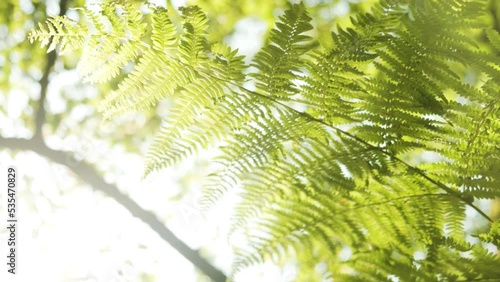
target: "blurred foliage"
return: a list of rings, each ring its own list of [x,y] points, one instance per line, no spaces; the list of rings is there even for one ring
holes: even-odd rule
[[[45,71],[48,56],[46,50],[30,43],[27,39],[27,33],[48,17],[59,14],[58,1],[25,1],[9,0],[0,2],[0,86],[2,107],[0,111],[6,115],[14,95],[26,97],[26,103],[20,115],[9,117],[17,119],[16,124],[22,128],[33,131],[34,125],[34,115],[39,103],[39,83]],[[47,122],[44,127],[45,133],[51,135],[55,134],[64,139],[72,135],[80,135],[83,131],[90,138],[104,139],[111,144],[118,142],[131,152],[140,152],[145,136],[152,133],[159,125],[158,113],[154,109],[148,113],[141,113],[142,118],[130,118],[124,123],[117,122],[113,131],[103,130],[111,125],[102,124],[92,107],[83,110],[82,104],[96,106],[103,95],[111,90],[114,83],[98,85],[96,90],[75,81],[74,84],[66,84],[62,85],[59,93],[49,93],[47,100]],[[68,70],[74,69],[81,52],[77,50],[60,58],[53,68],[51,77],[63,74]],[[67,2],[71,8],[85,5],[85,0],[70,1]],[[67,16],[77,20],[81,20],[76,12],[70,9]],[[74,127],[77,122],[87,128]],[[134,1],[138,8],[141,1]],[[74,116],[80,116],[75,121]],[[60,106],[54,107],[54,103]]]
[[[262,20],[266,23],[268,32],[274,27],[277,16],[283,13],[289,6],[289,2],[285,0],[240,0],[236,1],[228,0],[215,1],[205,0],[187,0],[188,4],[200,6],[207,15],[209,19],[208,38],[210,42],[216,42],[234,33],[236,24],[243,19],[250,17]],[[349,17],[360,12],[366,12],[378,1],[372,0],[361,1],[355,0],[305,0],[304,3],[307,8],[312,19],[312,23],[315,28],[309,34],[317,39],[322,46],[327,47],[331,46],[331,38],[330,33],[336,29],[338,24],[346,27],[351,25]],[[300,1],[291,1],[291,3],[297,3]]]
[[[79,82],[66,84],[56,93],[49,93],[48,102],[48,114],[45,134],[49,136],[56,136],[63,140],[72,137],[104,141],[110,146],[123,146],[127,152],[144,152],[144,144],[149,142],[151,135],[158,130],[161,121],[176,104],[174,100],[168,98],[157,105],[133,114],[118,118],[103,127],[102,118],[96,110],[108,93],[114,91],[136,66],[134,62],[126,68],[120,69],[120,73],[107,84],[101,84],[97,86],[98,91]],[[29,84],[37,84],[43,74],[47,56],[39,46],[30,44],[26,39],[26,34],[40,22],[44,22],[48,11],[52,15],[57,14],[56,2],[35,1],[31,2],[8,0],[0,2],[0,89],[2,93],[0,109],[5,116],[8,109],[7,96],[12,95],[24,95],[28,97],[26,105],[20,116],[11,116],[22,121],[25,128],[29,130],[33,128],[33,117],[38,101],[37,90]],[[199,5],[208,16],[207,41],[211,43],[225,40],[235,33],[235,26],[240,20],[251,17],[260,19],[266,23],[268,28],[265,43],[273,42],[269,33],[275,25],[278,16],[291,6],[285,1],[246,0],[238,1],[217,1],[193,0],[188,3]],[[350,17],[357,14],[372,11],[378,1],[331,1],[312,0],[304,2],[315,29],[307,31],[307,35],[311,36],[313,41],[317,40],[315,47],[319,52],[346,46],[348,41],[354,37],[347,29],[355,27]],[[352,269],[347,260],[338,255],[348,245],[343,234],[338,233],[340,240],[345,239],[344,243],[338,243],[334,246],[326,244],[320,239],[312,241],[311,245],[304,244],[305,248],[301,249],[296,253],[291,249],[285,249],[283,252],[297,256],[301,270],[296,278],[297,281],[318,281],[328,278],[327,265],[322,265],[319,261],[334,264],[336,260],[343,262],[331,268],[348,276]],[[469,254],[473,252],[476,257],[484,257],[487,262],[494,261],[479,247],[473,247],[470,243],[441,240],[425,234],[417,234],[422,240],[418,248],[434,251],[429,255],[436,255],[454,257],[457,261],[446,261],[437,266],[444,269],[449,266],[461,267],[466,274],[469,261],[463,258],[465,253]],[[367,179],[376,182],[383,182],[383,184],[372,184],[383,199],[392,193],[407,193],[396,187],[389,192],[384,185],[419,185],[424,189],[431,189],[421,180],[407,180],[405,174],[412,175],[418,174],[419,170],[404,170],[395,166],[391,163],[385,167],[377,167],[379,163],[385,163],[384,159],[379,156],[362,155],[375,160],[369,166],[375,167]],[[350,198],[345,195],[334,195],[335,203],[325,200],[319,204],[309,198],[308,193],[321,193],[312,188],[310,184],[304,185],[301,178],[297,178],[289,185],[298,190],[307,192],[299,197],[300,203],[286,203],[305,213],[310,212],[310,218],[322,219],[315,212],[318,207],[327,209],[333,207],[336,211],[359,204],[367,203],[361,198]],[[366,256],[370,248],[355,254],[355,259],[360,262],[357,266],[363,271],[368,272],[373,269],[373,260],[387,260],[387,267],[399,268],[401,273],[407,272],[415,278],[419,273],[412,273],[413,269],[409,262],[420,266],[422,260],[414,259],[407,254],[401,254],[408,251],[403,246],[401,250],[390,252],[382,246],[376,246],[381,249],[371,257]],[[457,119],[445,125],[450,131],[454,124],[468,123],[468,117],[461,115],[444,103],[435,103],[447,100],[455,101],[460,96],[450,89],[443,91],[444,98],[414,96],[420,104],[427,106],[431,113],[441,115],[448,119]],[[442,178],[449,182],[458,181],[453,170],[449,167],[440,171],[426,159],[421,149],[406,151],[405,147],[399,143],[392,146],[390,153],[399,152],[399,156],[405,161],[426,170],[433,171],[436,178]],[[447,61],[446,68],[452,69],[453,75],[457,75],[463,82],[472,87],[482,87],[486,76],[478,69],[477,65],[472,64],[470,58],[453,58],[459,61],[467,59],[469,64]],[[421,224],[426,228],[435,224],[427,222],[433,220],[442,220],[442,214],[435,216],[430,216],[434,211],[432,207],[437,203],[427,199],[415,200],[415,208],[401,213],[417,213],[428,220]],[[494,49],[494,32],[489,39],[487,33],[480,30],[474,30],[466,35],[474,40],[480,52],[491,53],[500,52],[498,47]],[[58,60],[54,68],[53,77],[63,74],[77,66],[81,52],[77,50],[66,54]],[[497,221],[490,226],[483,224],[467,231],[469,235],[477,231],[481,231],[478,237],[482,240],[498,246],[499,225]],[[489,14],[481,19],[483,25],[491,26],[495,30],[499,31],[500,1],[491,0],[488,4],[487,10]],[[386,222],[379,223],[395,233],[377,234],[381,238],[393,239],[400,236],[400,240],[409,239],[406,226],[400,225],[395,227]],[[392,136],[391,142],[395,140],[393,136],[407,135],[402,143],[409,144],[418,139],[418,132],[400,132],[400,129],[394,130],[387,129],[385,135],[381,134],[373,142]],[[317,118],[323,118],[333,123],[343,120],[346,116],[323,116],[327,105],[322,105],[319,111],[314,108],[317,104],[309,107],[307,113]],[[348,62],[356,69],[345,68],[339,80],[359,78],[356,70],[361,65],[354,59]],[[371,64],[364,69],[366,75],[370,75],[381,81],[387,78],[381,70],[377,68],[376,64]],[[445,202],[444,205],[455,205],[455,207],[446,207],[444,215],[449,216],[452,212],[463,213],[464,202]],[[271,251],[262,255],[263,259],[273,259],[278,263],[283,265],[291,258],[284,256],[276,258]],[[177,11],[169,11],[173,22],[180,28],[182,17]],[[366,133],[373,129],[373,125],[362,125],[356,133],[366,137],[370,135]],[[385,173],[393,173],[395,177],[401,177],[403,181],[394,183],[381,176]],[[397,205],[398,209],[384,214],[385,218],[402,216],[399,212],[405,209]],[[298,211],[294,213],[300,224],[309,224],[314,226],[315,222],[302,219]],[[335,101],[343,106],[335,105],[339,112],[348,111],[350,107],[341,107],[350,104],[343,101]],[[467,201],[471,199],[467,193],[481,197],[486,197],[479,191],[464,191]],[[195,177],[179,177],[185,183],[184,188],[188,187]],[[292,210],[282,214],[276,212],[276,216],[282,221],[294,211]],[[383,104],[380,100],[370,97],[375,100],[368,108],[374,109]],[[336,42],[332,39],[331,31],[345,37]],[[404,57],[399,54],[388,43],[387,47],[391,55]],[[153,44],[150,37],[152,30],[147,31],[144,42],[148,44]],[[265,205],[264,201],[250,201],[250,206],[255,207],[261,205]],[[84,5],[83,1],[70,1],[72,7],[79,7]],[[429,257],[430,263],[425,267],[435,267],[437,262],[434,257]],[[453,278],[458,276],[459,270],[455,269],[446,274]],[[71,13],[67,14],[83,24],[85,19],[76,17],[77,13]],[[64,105],[56,111],[53,106],[58,101],[62,101]],[[490,167],[484,173],[494,175],[496,167]],[[288,189],[273,195],[278,198],[286,194]],[[277,235],[287,234],[276,232],[273,243],[280,242]],[[277,152],[271,157],[275,160],[280,159],[281,153]],[[434,246],[454,246],[450,249],[439,249]],[[322,230],[312,229],[312,233],[321,235]],[[498,93],[498,88],[491,88],[488,93]],[[404,127],[405,123],[393,120],[396,125]],[[219,59],[224,56],[215,52],[211,54]],[[268,190],[252,187],[263,194]],[[140,1],[134,1],[134,7],[140,8]],[[474,111],[473,116],[480,118],[480,112]],[[284,125],[277,123],[270,125],[278,128]],[[451,113],[451,117],[443,114],[446,109]],[[479,135],[486,140],[485,132],[481,131]],[[319,130],[311,126],[309,133]],[[345,226],[359,237],[364,237],[351,229]],[[422,4],[418,9],[427,10],[426,6]],[[379,56],[384,56],[384,49],[380,49]],[[488,120],[492,128],[496,121]],[[256,151],[247,150],[248,153],[258,153],[258,146]],[[330,232],[334,227],[328,226],[324,227]],[[455,217],[452,224],[460,225]],[[265,86],[258,93],[266,93]],[[364,38],[368,37],[368,32],[359,37]],[[495,60],[490,66],[497,68]],[[314,65],[306,67],[315,71]],[[368,117],[378,121],[378,116]],[[356,156],[364,154],[355,150]],[[291,224],[282,228],[294,228]],[[344,90],[352,85],[343,85]],[[469,179],[469,184],[478,179]],[[379,279],[390,279],[380,275]],[[455,138],[460,138],[461,134],[457,133]],[[340,59],[333,53],[332,58]],[[453,157],[459,158],[455,154],[449,153]],[[413,1],[418,4],[426,1]],[[365,185],[358,181],[357,186]],[[280,244],[276,249],[283,250]],[[360,281],[365,278],[352,278]],[[378,91],[373,85],[372,91]],[[278,131],[269,133],[278,135]],[[253,258],[256,262],[262,258]],[[228,57],[228,53],[223,51],[224,55]],[[349,169],[356,170],[355,165]],[[379,214],[377,209],[373,216]],[[413,251],[415,246],[408,247]],[[273,92],[265,95],[273,96]],[[332,252],[339,256],[331,256]],[[318,72],[320,77],[325,74]],[[479,106],[486,103],[478,102]],[[351,182],[339,176],[344,181]],[[300,236],[291,238],[297,240]],[[83,109],[84,105],[91,106]],[[365,44],[372,44],[367,40]],[[261,59],[262,65],[266,61]],[[477,148],[479,153],[483,149]],[[13,92],[12,89],[22,92]],[[409,120],[414,118],[408,115]],[[463,141],[462,146],[468,142]],[[429,217],[424,213],[428,211]],[[437,233],[430,232],[432,236]],[[369,26],[366,31],[371,31]],[[390,61],[390,56],[385,58]],[[317,173],[319,178],[322,173]],[[250,194],[249,199],[254,199]],[[403,68],[399,69],[403,74]],[[332,91],[331,88],[324,91]],[[301,138],[297,135],[293,138]],[[184,190],[180,195],[188,191]],[[417,207],[423,209],[420,212]],[[387,111],[393,110],[389,107]],[[293,147],[292,151],[298,148]],[[432,37],[432,33],[427,36]]]
[[[343,1],[328,3],[317,1],[286,5],[280,2],[198,2],[199,6],[181,7],[178,13],[155,6],[142,6],[141,10],[126,4],[101,5],[97,11],[82,9],[92,29],[56,16],[31,34],[31,39],[53,47],[57,44],[63,49],[84,49],[78,67],[86,80],[93,82],[120,81],[99,105],[106,118],[114,119],[127,112],[149,112],[165,100],[170,106],[146,156],[145,174],[173,165],[219,142],[221,154],[216,160],[219,165],[205,182],[205,205],[215,204],[228,190],[240,187],[242,200],[238,203],[230,231],[248,238],[248,246],[241,246],[233,268],[235,273],[248,266],[270,260],[282,265],[291,259],[299,265],[298,282],[332,278],[344,281],[377,281],[395,278],[405,281],[492,279],[499,277],[498,260],[491,251],[498,243],[498,225],[479,208],[479,200],[498,199],[500,131],[498,100],[500,34],[496,28],[496,4],[486,1],[438,0],[382,0],[357,4]],[[246,17],[260,18],[273,28],[267,34],[266,43],[255,56],[249,68],[235,50],[221,42],[236,31],[230,28]],[[468,206],[481,219],[467,228],[464,223],[472,218],[466,212]],[[86,37],[84,42],[63,41],[67,36]]]

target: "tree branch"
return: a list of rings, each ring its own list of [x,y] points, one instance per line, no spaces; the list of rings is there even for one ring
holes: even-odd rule
[[[35,117],[35,129],[33,138],[38,140],[42,140],[42,127],[45,122],[45,117],[46,113],[45,108],[45,103],[48,85],[49,83],[49,77],[51,70],[55,63],[56,55],[55,50],[47,54],[47,61],[45,69],[42,77],[39,82],[41,87],[40,90],[40,97],[37,111]]]
[[[48,147],[43,143],[36,139],[31,140],[15,138],[6,138],[0,137],[0,146],[14,150],[32,151],[40,155],[45,157],[51,161],[65,166],[87,183],[95,190],[103,193],[115,200],[124,207],[134,216],[140,219],[145,223],[153,230],[160,235],[160,237],[168,243],[202,272],[216,282],[223,282],[228,279],[223,273],[208,262],[207,260],[200,256],[199,252],[192,249],[181,240],[170,230],[151,212],[145,210],[121,191],[114,185],[106,183],[93,166],[82,161],[77,161],[68,153],[54,150]]]
[[[35,128],[33,138],[35,139],[42,140],[42,127],[45,122],[46,111],[45,110],[45,103],[49,81],[49,76],[56,61],[56,52],[55,50],[47,54],[46,65],[42,77],[39,82],[40,86],[40,97],[37,110],[35,116]],[[68,0],[61,0],[59,4],[59,16],[65,15],[67,10]]]

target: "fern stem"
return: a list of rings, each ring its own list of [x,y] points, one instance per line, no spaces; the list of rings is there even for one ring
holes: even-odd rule
[[[382,148],[375,146],[351,133],[336,127],[328,123],[321,119],[316,118],[305,112],[299,111],[271,97],[248,89],[234,82],[225,80],[217,76],[217,72],[208,72],[209,70],[203,69],[197,69],[198,74],[205,76],[205,78],[213,78],[233,86],[246,93],[269,101],[287,110],[313,122],[317,122],[336,131],[341,134],[347,136],[372,149],[379,151],[393,160],[398,162],[405,166],[408,170],[416,173],[434,185],[440,188],[450,195],[464,202],[475,210],[484,218],[493,224],[493,220],[489,216],[476,206],[473,203],[470,199],[465,197],[459,192],[452,189],[441,182],[430,177],[422,170],[407,163],[393,154],[384,150]],[[174,57],[165,54],[167,58],[185,66],[187,68],[192,66]]]
[[[270,97],[248,89],[242,86],[232,82],[227,82],[230,84],[247,93],[272,102],[311,121],[317,122],[323,125],[331,128],[338,132],[355,140],[374,150],[379,151],[390,158],[402,164],[410,171],[415,172],[426,180],[440,188],[450,195],[462,201],[478,212],[480,215],[491,223],[494,221],[485,213],[475,205],[474,205],[472,201],[465,197],[460,193],[450,188],[441,182],[430,177],[422,170],[409,164],[391,153],[386,151],[379,147],[375,146],[364,140],[350,133],[325,122],[325,121],[314,117],[307,113],[299,111]],[[220,78],[210,73],[200,71],[200,74],[206,75],[212,78],[220,80]]]
[[[271,98],[261,94],[255,93],[260,96],[272,100],[282,106],[290,110],[295,112],[304,117],[313,121],[318,122],[335,130],[340,133],[349,137],[375,150],[377,150],[386,155],[392,159],[404,165],[410,171],[416,172],[419,175],[428,181],[437,186],[452,196],[453,196],[464,202],[475,210],[483,217],[490,222],[493,223],[493,220],[489,216],[476,206],[468,199],[462,196],[462,194],[450,188],[441,182],[430,177],[422,170],[409,164],[403,160],[379,147],[375,146],[364,140],[348,132],[338,128],[312,116],[304,112],[301,112],[294,109]]]
[[[346,212],[373,206],[383,205],[389,203],[397,201],[405,200],[413,198],[431,197],[435,196],[436,197],[446,196],[449,197],[453,197],[453,196],[449,194],[435,193],[423,193],[425,194],[420,194],[408,195],[390,199],[379,202],[375,202],[363,205],[356,205],[351,208],[342,210],[341,212]]]

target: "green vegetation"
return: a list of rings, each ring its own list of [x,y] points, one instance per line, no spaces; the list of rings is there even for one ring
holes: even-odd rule
[[[303,3],[290,5],[278,19],[267,40],[249,65],[217,36],[210,37],[210,21],[199,6],[191,6],[174,11],[152,5],[104,4],[92,9],[78,8],[83,20],[77,22],[64,16],[51,18],[31,33],[30,38],[59,51],[83,50],[78,68],[85,80],[98,83],[112,81],[118,84],[100,103],[100,108],[107,120],[130,111],[147,111],[162,101],[169,101],[170,108],[157,133],[146,157],[145,174],[176,163],[200,150],[218,144],[221,154],[216,160],[218,167],[205,180],[205,204],[208,208],[227,191],[239,186],[242,201],[237,205],[232,230],[245,235],[250,245],[240,250],[232,271],[271,259],[279,263],[296,259],[300,270],[295,281],[317,281],[330,277],[337,281],[482,281],[500,279],[500,264],[497,253],[500,246],[500,225],[484,208],[485,199],[496,200],[500,194],[500,37],[494,1],[438,0],[382,0],[354,13],[350,22],[335,27],[330,37],[315,32],[313,21],[325,29],[325,23]],[[327,267],[321,274],[315,270],[319,264]],[[473,227],[466,227],[472,219],[477,224]]]

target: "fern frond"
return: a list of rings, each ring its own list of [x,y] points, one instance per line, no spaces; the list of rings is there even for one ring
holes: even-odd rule
[[[176,30],[176,26],[172,22],[168,16],[168,10],[162,7],[152,7],[152,32],[151,37],[153,44],[153,48],[157,51],[162,52],[166,52],[170,48],[177,46],[178,42],[178,35]]]
[[[200,148],[206,147],[219,138],[227,134],[226,129],[239,127],[247,114],[241,106],[246,99],[233,90],[228,82],[235,81],[240,81],[245,77],[241,74],[245,67],[241,56],[236,56],[236,53],[226,46],[217,44],[212,47],[214,60],[204,62],[213,74],[206,74],[207,67],[203,65],[198,66],[200,77],[194,78],[191,83],[183,87],[181,92],[183,103],[173,107],[165,125],[160,131],[152,146],[146,162],[146,173],[158,169],[167,164],[172,164],[189,155],[193,154]],[[240,113],[230,112],[234,108],[240,108]],[[213,80],[214,76],[218,79]]]
[[[185,33],[181,35],[181,41],[179,51],[182,62],[192,66],[205,58],[208,45],[206,38],[206,31],[208,27],[208,19],[198,6],[188,6],[190,7],[181,8],[180,10],[184,19],[183,25]]]
[[[297,82],[301,77],[299,74],[302,68],[305,64],[302,57],[310,47],[310,43],[311,37],[305,34],[312,29],[311,20],[303,3],[292,5],[280,19],[275,28],[271,31],[270,38],[271,43],[263,48],[255,57],[253,65],[260,71],[253,76],[257,79],[256,87],[261,93],[280,100],[282,99],[287,100],[292,96],[298,94]]]
[[[143,15],[127,5],[105,4],[96,12],[82,9],[94,28],[89,31],[72,22],[55,18],[32,35],[53,50],[59,43],[63,49],[82,46],[85,52],[79,69],[88,80],[105,81],[124,73],[116,90],[106,97],[101,107],[107,119],[132,110],[144,110],[167,98],[173,103],[147,153],[145,174],[178,162],[217,142],[221,143],[217,169],[205,180],[204,206],[212,205],[228,190],[240,187],[240,199],[230,232],[243,232],[249,243],[240,250],[233,271],[271,259],[280,262],[289,256],[294,256],[305,274],[321,261],[332,277],[344,281],[382,281],[397,279],[401,281],[468,280],[498,277],[498,260],[483,248],[483,242],[498,242],[498,227],[496,223],[473,244],[466,241],[470,233],[464,226],[467,205],[487,221],[492,221],[475,203],[476,199],[495,199],[499,197],[500,137],[500,73],[498,54],[486,53],[477,38],[485,29],[491,47],[499,49],[500,35],[485,25],[485,0],[441,0],[412,1],[380,0],[367,12],[353,17],[348,27],[338,27],[332,34],[331,48],[318,47],[310,36],[311,18],[304,4],[291,5],[271,32],[268,43],[256,56],[248,74],[242,57],[225,44],[207,42],[208,19],[198,7],[181,8],[182,28],[173,23],[165,9],[152,6],[150,15]],[[71,33],[87,40],[63,43],[69,29]],[[348,258],[338,259],[345,248],[352,251]],[[247,82],[257,87],[254,91],[246,88]],[[306,110],[300,111],[291,102],[297,103]],[[125,65],[134,67],[124,72]]]
[[[38,30],[30,31],[29,38],[31,43],[36,40],[40,41],[42,46],[48,46],[47,52],[50,52],[54,50],[59,46],[61,52],[69,51],[73,50],[80,49],[84,43],[88,35],[88,29],[84,26],[78,25],[77,23],[65,16],[49,18],[45,24],[39,23],[38,26]]]

